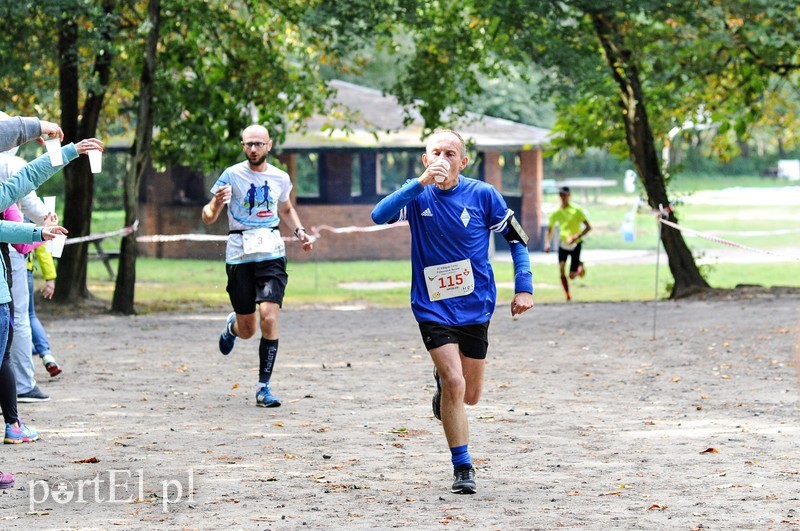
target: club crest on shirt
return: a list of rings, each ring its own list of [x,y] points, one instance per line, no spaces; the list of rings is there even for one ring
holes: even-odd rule
[[[468,224],[471,218],[465,206],[460,217],[460,218],[465,228]]]

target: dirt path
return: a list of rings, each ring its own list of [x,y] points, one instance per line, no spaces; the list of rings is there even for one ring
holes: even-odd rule
[[[106,315],[46,322],[65,374],[50,381],[42,369],[39,383],[54,399],[44,404],[20,404],[22,419],[41,430],[41,442],[3,447],[0,470],[14,472],[18,485],[0,492],[0,529],[353,529],[413,528],[418,529],[800,529],[799,405],[800,293],[751,293],[743,298],[658,303],[657,339],[653,342],[653,303],[542,305],[515,321],[501,307],[492,323],[490,356],[483,401],[469,410],[472,432],[471,450],[478,466],[478,495],[451,495],[449,457],[439,423],[431,416],[432,370],[409,310],[341,311],[285,307],[274,391],[285,403],[278,409],[254,408],[256,342],[240,342],[228,358],[217,353],[216,340],[225,313],[160,314],[125,318]]]

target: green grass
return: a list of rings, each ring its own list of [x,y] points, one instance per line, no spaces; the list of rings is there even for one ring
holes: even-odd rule
[[[669,185],[670,192],[670,196],[674,195],[678,196],[702,190],[719,190],[731,187],[741,187],[772,188],[786,186],[787,181],[775,178],[766,178],[758,176],[733,176],[678,174],[673,177]]]
[[[795,206],[782,206],[766,207],[762,206],[742,207],[695,205],[684,205],[677,208],[676,213],[680,225],[701,232],[714,232],[718,237],[745,245],[760,248],[795,247],[798,234],[758,234],[759,231],[777,231],[783,229],[800,229],[800,210]],[[609,205],[590,205],[586,208],[593,230],[586,244],[594,249],[653,249],[657,240],[658,227],[655,216],[641,211],[636,217],[636,240],[631,243],[624,242],[620,230],[626,213],[631,208]],[[708,241],[703,241],[701,247],[716,248],[719,244]],[[686,235],[687,242],[693,247],[691,239],[696,237]]]
[[[356,262],[321,262],[289,263],[289,279],[285,304],[291,306],[363,304],[372,306],[403,307],[409,304],[410,263],[406,261],[387,261],[373,262],[360,261]],[[223,261],[187,260],[142,258],[137,261],[136,303],[143,311],[159,309],[177,309],[183,306],[225,307],[228,303],[225,287],[225,274]],[[574,301],[633,301],[654,299],[657,266],[653,264],[605,264],[587,265],[589,272],[585,278],[571,281]],[[731,264],[723,263],[706,268],[709,282],[717,288],[732,288],[740,284],[771,286],[799,286],[798,267],[784,263],[768,264]],[[552,264],[534,264],[535,302],[540,303],[563,302],[563,295],[554,254]],[[110,302],[114,287],[101,263],[91,262],[89,268],[89,288],[94,295]],[[513,265],[507,262],[494,263],[495,276],[500,286],[499,295],[500,305],[512,299]],[[378,281],[401,282],[403,286],[387,289],[346,289],[340,285],[350,282],[374,282]],[[672,281],[666,262],[666,256],[662,254],[659,270],[658,298],[668,297],[667,285]]]

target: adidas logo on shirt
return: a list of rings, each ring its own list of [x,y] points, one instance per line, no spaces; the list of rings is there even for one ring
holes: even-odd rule
[[[430,208],[426,208],[421,214],[421,216],[426,217],[431,217],[433,216],[431,211]]]

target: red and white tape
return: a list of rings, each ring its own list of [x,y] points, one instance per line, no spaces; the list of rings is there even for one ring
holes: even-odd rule
[[[133,225],[125,227],[119,230],[92,234],[86,236],[71,238],[67,238],[65,241],[65,245],[100,240],[110,237],[119,235],[126,236],[138,230],[138,220],[136,220]]]
[[[773,252],[768,250],[760,249],[741,244],[712,235],[712,234],[700,232],[677,224],[659,216],[657,219],[664,225],[674,228],[679,231],[711,241],[736,248],[765,254],[800,262],[800,257],[795,257]]]
[[[220,241],[227,241],[228,235],[200,234],[175,234],[173,235],[161,235],[137,236],[136,241],[140,243],[164,243],[182,241],[195,241],[199,242]],[[339,227],[333,227],[328,225],[312,226],[309,235],[313,242],[321,237],[321,230],[336,234],[377,232],[396,227],[408,226],[405,221],[388,225],[379,225],[364,227],[357,226]],[[92,234],[85,236],[67,239],[64,244],[74,244],[99,240],[115,236],[126,236],[138,230],[138,219],[134,224],[119,230]],[[296,237],[283,237],[284,241],[297,241]]]

